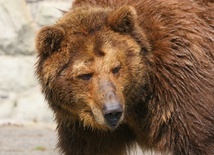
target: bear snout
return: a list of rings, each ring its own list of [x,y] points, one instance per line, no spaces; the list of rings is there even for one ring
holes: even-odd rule
[[[117,127],[121,119],[120,119],[123,113],[123,108],[121,104],[121,103],[114,101],[116,102],[110,103],[112,102],[108,102],[104,104],[103,111],[102,110],[104,117],[105,121],[110,128],[113,129]]]

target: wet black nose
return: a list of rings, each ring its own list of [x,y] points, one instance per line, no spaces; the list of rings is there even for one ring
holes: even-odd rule
[[[123,111],[122,105],[119,103],[108,103],[104,105],[103,111],[104,117],[106,121],[108,124],[109,125],[112,127],[113,127],[117,126],[118,122],[120,119],[122,115]]]

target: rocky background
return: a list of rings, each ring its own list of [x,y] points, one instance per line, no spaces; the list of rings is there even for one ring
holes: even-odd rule
[[[42,26],[53,24],[56,20],[56,19],[62,15],[59,10],[67,10],[70,8],[72,0],[0,0],[0,123],[5,121],[20,122],[40,122],[49,123],[53,122],[53,115],[44,100],[43,96],[41,95],[37,80],[34,74],[34,66],[36,59],[36,54],[34,45],[34,41],[36,33]]]

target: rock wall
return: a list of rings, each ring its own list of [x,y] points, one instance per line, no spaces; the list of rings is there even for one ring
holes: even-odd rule
[[[44,100],[43,96],[41,95],[37,80],[34,74],[34,65],[36,60],[36,56],[34,44],[35,35],[39,28],[43,26],[53,24],[57,18],[61,17],[61,12],[58,10],[67,10],[70,8],[72,0],[0,0],[0,121],[10,120],[17,121],[51,122],[53,119],[53,115]]]

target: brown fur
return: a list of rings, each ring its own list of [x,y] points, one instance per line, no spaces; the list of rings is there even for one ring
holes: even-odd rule
[[[168,152],[174,155],[214,155],[214,10],[213,5],[201,5],[197,2],[181,0],[135,0],[76,0],[71,10],[64,14],[55,25],[43,28],[38,34],[36,42],[38,52],[37,73],[44,94],[55,114],[58,125],[59,141],[58,145],[64,155],[82,155],[86,154],[95,155],[123,155],[137,142],[143,149],[149,149],[159,151],[164,154]],[[109,127],[104,118],[102,111],[104,103],[112,99],[105,96],[109,92],[113,92],[114,98],[121,104],[124,111],[115,129]]]

